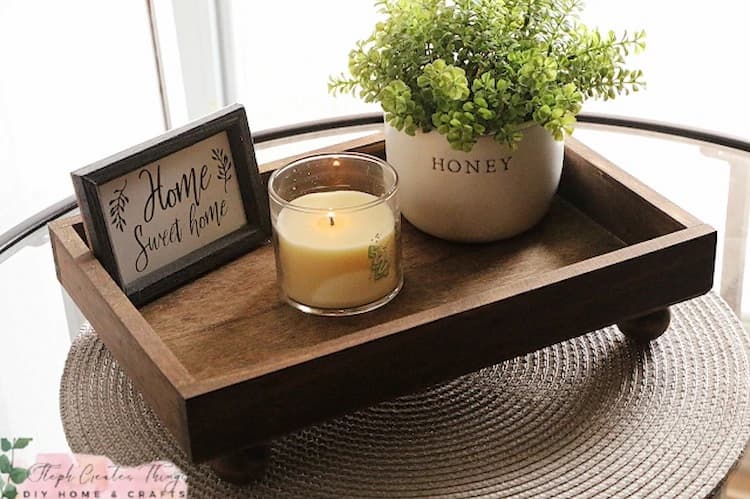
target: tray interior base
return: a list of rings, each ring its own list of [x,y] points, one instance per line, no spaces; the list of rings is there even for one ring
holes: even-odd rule
[[[269,245],[258,249],[142,308],[142,314],[176,357],[195,378],[203,381],[253,367],[258,375],[271,370],[286,358],[294,357],[298,361],[315,357],[321,344],[367,328],[374,327],[496,288],[624,247],[625,243],[559,196],[542,222],[529,232],[509,240],[486,244],[461,244],[445,242],[422,233],[406,222],[403,226],[403,262],[406,282],[404,288],[394,301],[377,311],[349,318],[328,318],[308,316],[279,301],[273,251]]]

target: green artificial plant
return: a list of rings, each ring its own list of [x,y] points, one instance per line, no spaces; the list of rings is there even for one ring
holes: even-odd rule
[[[383,17],[369,38],[358,42],[349,55],[349,74],[331,78],[329,89],[332,93],[357,92],[367,102],[380,102],[389,125],[412,136],[419,129],[425,132],[435,129],[446,137],[454,149],[469,151],[481,135],[492,134],[497,141],[513,147],[520,141],[523,124],[534,122],[545,127],[558,141],[571,132],[585,98],[610,98],[643,88],[642,71],[626,69],[626,55],[645,49],[645,33],[603,34],[582,24],[577,16],[582,7],[582,0],[380,0],[376,2]]]

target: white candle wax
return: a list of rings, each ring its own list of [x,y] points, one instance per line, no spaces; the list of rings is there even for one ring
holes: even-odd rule
[[[281,210],[276,220],[277,248],[283,289],[290,298],[305,305],[321,308],[349,308],[371,303],[389,294],[397,287],[395,224],[393,212],[385,202],[359,209],[347,209],[376,201],[376,196],[358,191],[342,190],[303,195],[289,203],[294,206],[321,210],[316,212],[302,211],[287,207]]]

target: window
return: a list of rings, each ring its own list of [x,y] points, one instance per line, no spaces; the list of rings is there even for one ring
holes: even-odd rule
[[[0,187],[0,234],[42,209],[72,194],[71,171],[146,139],[163,131],[163,122],[147,12],[142,2],[103,3],[94,0],[61,2],[29,2],[20,1],[0,2],[0,66],[3,75],[0,79],[0,167],[4,175]]]

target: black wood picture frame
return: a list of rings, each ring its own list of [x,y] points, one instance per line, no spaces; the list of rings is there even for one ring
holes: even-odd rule
[[[135,305],[140,306],[267,242],[272,234],[267,197],[258,168],[252,138],[244,107],[238,103],[217,112],[75,171],[71,175],[89,244],[102,265]],[[247,222],[244,226],[161,267],[129,283],[124,282],[116,261],[101,205],[98,186],[166,157],[221,132],[226,131]]]

